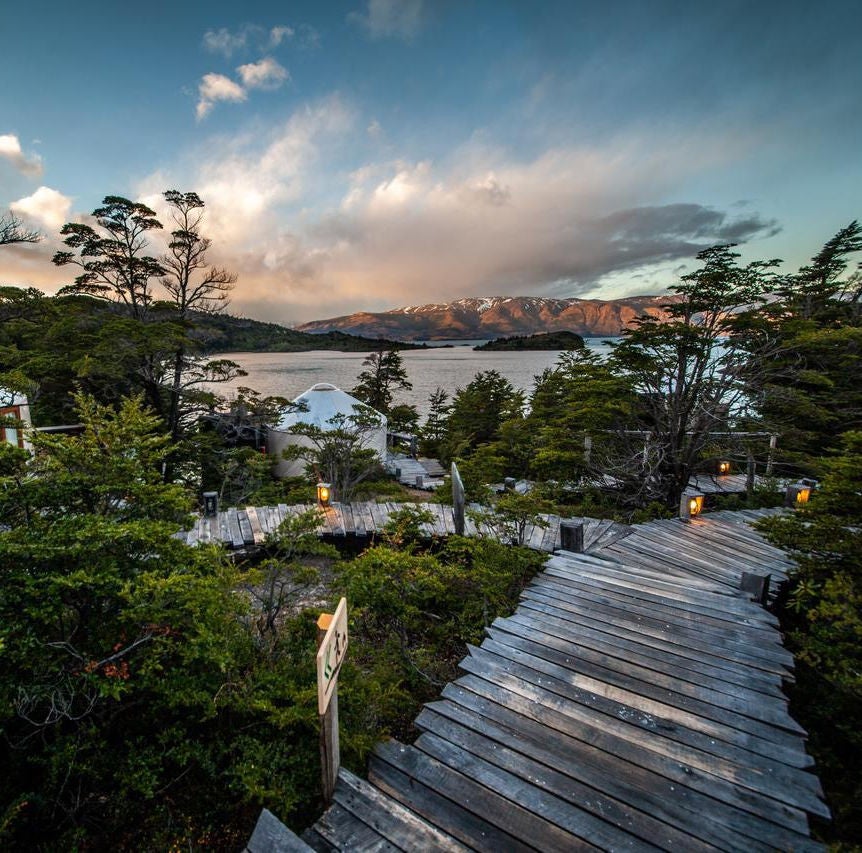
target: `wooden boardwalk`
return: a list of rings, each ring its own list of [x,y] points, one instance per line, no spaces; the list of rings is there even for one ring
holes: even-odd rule
[[[192,528],[176,535],[189,545],[219,543],[236,550],[252,548],[263,544],[285,519],[318,508],[312,504],[290,505],[230,508],[212,517],[199,517]],[[392,513],[407,508],[425,509],[432,514],[432,520],[422,524],[422,532],[429,537],[444,537],[455,533],[453,507],[431,503],[392,503],[356,502],[351,504],[334,503],[325,510],[319,510],[318,535],[340,538],[349,536],[372,539],[381,535]],[[523,544],[534,549],[550,553],[560,547],[560,515],[543,515],[547,527],[530,524],[526,527]],[[584,522],[585,550],[606,544],[630,531],[629,527],[609,520],[589,519],[573,519]],[[479,531],[468,516],[465,526],[465,534],[472,537],[478,534],[500,538],[499,534],[484,524]]]
[[[375,748],[365,782],[342,770],[331,807],[303,837],[314,850],[446,850],[519,851],[635,850],[722,851],[821,850],[809,837],[808,815],[829,816],[804,746],[806,733],[790,717],[781,684],[792,677],[792,657],[782,646],[776,618],[737,590],[741,571],[785,571],[787,561],[746,526],[763,511],[708,515],[689,524],[677,520],[639,525],[626,536],[582,554],[556,553],[526,590],[514,615],[493,622],[481,647],[470,647],[460,666],[464,674],[424,708],[415,722],[422,733],[412,746],[389,740]]]

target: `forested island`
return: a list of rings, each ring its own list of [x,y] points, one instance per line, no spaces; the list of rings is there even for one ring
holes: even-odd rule
[[[569,331],[556,331],[547,333],[499,338],[473,348],[478,351],[519,351],[534,350],[563,351],[583,349],[585,345],[583,338],[576,333]]]
[[[667,317],[643,316],[606,358],[575,347],[539,376],[527,395],[494,370],[480,373],[462,389],[436,389],[425,420],[397,398],[408,382],[396,348],[370,353],[351,391],[361,405],[327,425],[298,424],[293,455],[305,464],[301,477],[276,479],[264,438],[291,409],[290,402],[245,388],[231,401],[211,389],[242,374],[237,364],[207,353],[276,337],[286,347],[295,339],[264,324],[234,327],[221,314],[237,277],[206,263],[204,203],[196,194],[168,191],[170,248],[156,258],[147,236],[164,226],[143,203],[109,195],[88,223],[67,222],[54,263],[75,270],[74,282],[53,298],[33,288],[0,287],[0,387],[28,399],[37,425],[74,425],[74,435],[27,429],[33,452],[7,440],[0,444],[0,763],[0,844],[9,849],[242,849],[262,806],[301,830],[319,815],[318,720],[314,665],[318,614],[346,595],[353,614],[349,656],[340,675],[342,760],[359,774],[375,741],[392,736],[410,739],[417,711],[457,675],[457,663],[496,618],[510,613],[544,558],[524,546],[523,529],[546,513],[632,522],[676,516],[692,475],[715,470],[718,460],[763,466],[769,434],[778,434],[775,474],[821,480],[809,503],[760,527],[799,564],[774,608],[797,665],[792,698],[833,810],[834,823],[815,828],[822,839],[853,844],[862,828],[862,681],[862,384],[862,284],[855,266],[862,230],[856,221],[841,229],[796,273],[779,274],[775,260],[744,263],[730,245],[708,248],[676,283]],[[314,484],[324,479],[342,502],[417,498],[386,474],[366,438],[381,416],[417,437],[420,453],[458,466],[478,519],[500,535],[430,539],[421,532],[432,503],[396,514],[381,537],[359,552],[319,539]],[[176,537],[202,509],[202,492],[215,492],[225,507],[308,503],[308,513],[287,520],[251,554],[231,553],[213,542],[191,547]],[[774,483],[715,504],[739,508],[782,503]],[[0,222],[0,246],[39,240],[10,215]],[[487,486],[507,478],[530,480],[531,493],[495,495]],[[9,419],[6,428],[17,437],[27,424]],[[431,501],[451,500],[445,487]]]

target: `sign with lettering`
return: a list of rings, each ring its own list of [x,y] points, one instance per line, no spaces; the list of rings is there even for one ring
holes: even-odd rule
[[[347,603],[346,598],[341,598],[317,653],[318,706],[320,715],[325,713],[336,686],[338,673],[345,657],[348,643],[347,612]]]

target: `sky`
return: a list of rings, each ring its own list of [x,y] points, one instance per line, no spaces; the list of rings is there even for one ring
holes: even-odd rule
[[[58,3],[36,0],[4,6],[0,37],[0,212],[10,211],[46,236],[38,245],[0,247],[0,283],[36,286],[50,293],[70,281],[72,268],[51,265],[64,221],[84,221],[108,194],[147,202],[169,227],[163,191],[196,191],[206,203],[205,235],[213,240],[209,260],[238,274],[230,313],[288,324],[356,312],[495,295],[609,298],[662,291],[696,265],[696,252],[714,244],[737,243],[743,260],[782,258],[786,270],[796,269],[839,229],[862,214],[862,79],[862,2],[699,2],[542,0],[356,0],[313,2]],[[152,254],[160,253],[168,228],[154,235]]]

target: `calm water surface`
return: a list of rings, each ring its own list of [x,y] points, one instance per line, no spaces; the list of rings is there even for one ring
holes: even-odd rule
[[[414,404],[423,415],[427,413],[429,395],[440,385],[451,395],[471,381],[477,372],[495,369],[517,387],[528,392],[532,389],[534,377],[555,363],[560,353],[555,351],[500,352],[476,352],[471,346],[478,342],[460,342],[454,347],[433,346],[427,349],[401,352],[402,361],[413,390],[397,392],[395,402]],[[311,351],[298,353],[232,353],[221,356],[236,361],[249,374],[245,377],[217,386],[219,393],[229,396],[239,386],[251,387],[263,395],[278,395],[293,399],[316,383],[327,382],[349,392],[356,382],[367,353],[345,353],[329,351]],[[587,339],[588,348],[601,354],[610,351],[607,339]]]

